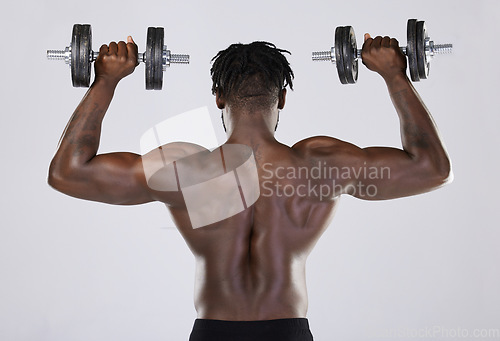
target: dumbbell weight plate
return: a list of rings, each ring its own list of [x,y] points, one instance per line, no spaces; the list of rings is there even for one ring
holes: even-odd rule
[[[71,68],[72,82],[74,87],[89,87],[91,74],[91,63],[92,37],[91,26],[87,24],[76,24],[73,26],[71,48]]]
[[[416,82],[420,80],[418,68],[417,45],[417,19],[409,19],[407,23],[407,48],[406,53],[408,57],[409,66],[410,74],[412,81]]]
[[[156,35],[155,48],[154,55],[155,55],[154,59],[156,64],[155,71],[155,78],[154,82],[155,86],[155,90],[161,90],[163,81],[163,58],[164,36],[164,28],[160,27],[156,27]]]
[[[424,21],[418,21],[416,24],[416,39],[417,45],[416,43],[417,59],[417,65],[419,77],[421,79],[427,79],[429,72],[430,63],[428,62],[426,53],[425,52],[425,42],[428,37]]]
[[[159,27],[149,27],[147,32],[146,55],[146,73],[145,71],[146,79],[146,89],[151,90],[161,90],[162,86],[163,68],[163,54],[164,32],[163,28]]]
[[[355,34],[353,28],[350,26],[344,26],[343,53],[343,59],[345,71],[346,80],[348,84],[352,84],[356,83],[358,76],[358,71],[357,48]]]
[[[147,34],[146,44],[145,59],[145,77],[146,89],[149,90],[154,89],[154,80],[155,72],[153,60],[154,50],[154,45],[156,34],[156,29],[153,27],[148,27]]]
[[[344,27],[338,26],[335,31],[335,56],[336,66],[338,73],[339,78],[342,84],[347,84],[346,71],[344,64],[344,58],[343,54],[345,42],[344,35]]]

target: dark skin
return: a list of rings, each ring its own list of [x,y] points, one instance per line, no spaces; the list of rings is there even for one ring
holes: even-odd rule
[[[401,123],[402,148],[371,147],[365,149],[331,137],[322,136],[307,138],[290,147],[280,143],[273,137],[279,111],[285,106],[286,90],[281,91],[278,101],[268,108],[247,106],[242,107],[225,99],[219,92],[216,96],[216,104],[222,110],[228,136],[226,144],[239,144],[249,146],[254,154],[261,184],[272,173],[271,183],[287,184],[297,188],[305,184],[303,179],[281,179],[278,170],[282,167],[313,167],[320,163],[340,168],[385,167],[390,168],[390,177],[374,178],[361,172],[357,176],[314,179],[314,184],[331,187],[331,196],[320,198],[316,194],[288,196],[261,195],[255,203],[236,215],[216,223],[198,228],[192,228],[182,193],[178,191],[155,191],[148,187],[140,155],[129,153],[114,153],[97,155],[102,121],[120,80],[135,70],[137,58],[137,47],[129,36],[128,41],[101,46],[99,57],[95,64],[96,79],[69,121],[49,170],[49,184],[59,191],[78,198],[120,205],[133,205],[156,201],[164,202],[196,259],[195,305],[199,318],[227,320],[262,320],[306,317],[308,303],[305,280],[305,263],[308,255],[332,219],[341,194],[349,194],[366,200],[381,200],[415,195],[437,189],[451,179],[450,162],[433,120],[406,75],[406,59],[399,50],[397,40],[386,37],[373,38],[366,34],[362,55],[363,63],[371,70],[380,74],[384,79]],[[353,189],[359,184],[376,186],[378,193],[374,196]],[[213,152],[203,154],[204,164],[211,163]],[[204,172],[194,163],[190,172]]]

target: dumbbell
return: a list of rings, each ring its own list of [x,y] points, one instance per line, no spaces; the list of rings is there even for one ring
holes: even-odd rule
[[[64,60],[71,68],[72,83],[74,87],[89,87],[91,71],[91,63],[97,59],[99,53],[92,50],[92,34],[91,25],[85,24],[75,24],[73,27],[71,44],[63,50],[47,50],[47,58],[50,60]],[[143,53],[138,53],[138,62],[144,62],[146,66],[145,75],[146,89],[161,90],[163,82],[163,71],[172,63],[185,64],[189,64],[189,55],[179,54],[171,54],[164,42],[164,29],[161,27],[149,27],[147,31],[147,36],[146,51]]]
[[[416,82],[427,78],[429,74],[430,64],[431,59],[437,54],[444,54],[452,52],[452,44],[436,44],[429,38],[424,21],[417,21],[417,19],[409,19],[407,23],[407,46],[400,49],[408,58],[410,74],[412,81]],[[361,49],[357,49],[356,40],[352,26],[336,27],[334,41],[334,46],[330,51],[316,52],[312,52],[312,61],[330,61],[336,64],[339,77],[342,84],[352,84],[356,83],[358,76],[358,61],[361,56]]]

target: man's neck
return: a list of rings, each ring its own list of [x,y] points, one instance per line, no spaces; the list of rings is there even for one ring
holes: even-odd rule
[[[238,143],[252,145],[266,143],[272,143],[276,141],[274,135],[275,121],[275,116],[278,114],[271,111],[256,111],[252,112],[242,112],[230,113],[229,118],[230,116],[228,127],[228,139],[226,143]]]

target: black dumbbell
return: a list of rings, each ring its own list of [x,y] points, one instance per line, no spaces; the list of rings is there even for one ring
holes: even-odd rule
[[[64,60],[71,68],[72,83],[74,87],[87,87],[90,85],[91,63],[97,59],[99,53],[92,50],[92,33],[91,26],[87,24],[75,24],[73,27],[71,44],[63,50],[47,50],[47,58],[51,60]],[[164,44],[164,29],[161,27],[149,27],[147,33],[146,52],[138,54],[138,62],[144,62],[146,65],[145,75],[146,85],[146,89],[161,90],[163,82],[163,71],[172,63],[189,64],[189,55],[175,54],[171,54]]]
[[[417,19],[409,19],[407,23],[407,47],[401,47],[401,51],[408,57],[411,80],[415,82],[421,79],[425,79],[429,76],[430,61],[435,54],[451,53],[452,49],[452,44],[436,44],[429,38],[424,21],[417,21]],[[356,40],[352,26],[336,27],[334,41],[334,46],[330,51],[318,52],[313,52],[312,57],[313,61],[318,61],[329,60],[336,64],[339,77],[342,84],[352,84],[356,83],[358,76],[358,61],[361,56],[361,49],[357,49]]]

